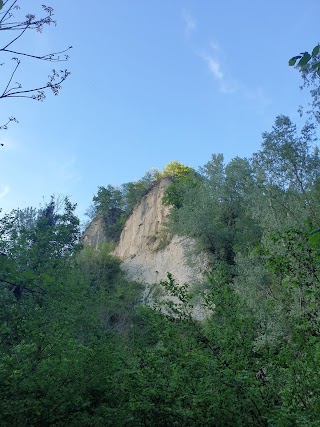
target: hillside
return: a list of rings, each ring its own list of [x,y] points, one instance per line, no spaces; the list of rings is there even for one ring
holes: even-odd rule
[[[191,268],[188,264],[188,250],[192,245],[192,239],[175,236],[169,236],[166,226],[166,221],[171,207],[163,205],[162,201],[165,190],[171,183],[171,179],[165,178],[152,186],[150,190],[133,209],[126,221],[119,240],[114,252],[122,261],[122,267],[130,280],[135,280],[145,284],[153,284],[167,278],[167,272],[171,272],[179,283],[187,283],[194,282],[200,279],[200,262],[192,263],[198,267]],[[105,240],[103,225],[103,220],[97,216],[83,234],[83,240],[85,244],[96,246]]]
[[[100,187],[93,199],[93,220],[83,237],[85,246],[79,245],[80,223],[74,212],[76,206],[66,198],[63,207],[53,198],[45,207],[11,212],[0,221],[2,232],[0,266],[1,331],[0,356],[1,374],[0,425],[5,427],[22,425],[83,426],[219,426],[318,426],[320,410],[319,354],[320,242],[320,161],[319,150],[305,144],[305,135],[293,137],[296,131],[288,118],[279,116],[271,133],[265,133],[263,148],[250,159],[235,158],[226,164],[221,154],[214,155],[197,173],[175,164],[176,173],[170,180],[158,173],[149,174],[140,180],[117,187]],[[189,267],[190,251],[207,256],[206,269],[201,259],[191,259],[204,274],[201,282],[199,273]],[[114,249],[110,241],[120,242]]]

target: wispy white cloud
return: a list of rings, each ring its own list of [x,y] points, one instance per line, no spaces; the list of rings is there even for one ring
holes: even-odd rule
[[[222,58],[223,56],[223,52],[219,43],[215,41],[210,43],[209,49],[196,53],[206,64],[210,73],[213,77],[218,83],[219,91],[225,94],[231,94],[237,92],[239,85],[232,77],[228,76],[226,72],[223,67],[223,62]]]
[[[224,75],[221,68],[221,63],[215,58],[212,55],[204,53],[205,54],[201,54],[200,56],[206,63],[208,67],[210,72],[216,80],[218,80],[222,81],[224,77]]]
[[[261,111],[267,107],[270,103],[270,99],[266,97],[261,87],[254,88],[250,87],[238,79],[233,77],[232,75],[224,64],[224,53],[220,44],[216,41],[212,41],[209,45],[209,48],[200,52],[196,52],[199,57],[206,63],[209,72],[217,83],[220,93],[228,95],[236,94],[246,99],[255,103],[257,107],[257,111]]]
[[[3,198],[8,195],[10,191],[10,187],[7,185],[3,185],[0,190],[0,198]]]
[[[212,40],[208,43],[206,48],[196,48],[190,44],[190,48],[193,50],[194,54],[200,58],[206,65],[208,71],[215,81],[218,89],[221,94],[228,95],[236,95],[245,99],[251,103],[257,113],[262,113],[271,102],[271,101],[265,94],[262,87],[253,87],[249,84],[245,83],[232,74],[226,63],[226,54],[222,46],[218,40]],[[192,33],[198,29],[197,21],[187,8],[182,11],[182,16],[185,26],[185,34],[189,36]]]
[[[184,22],[185,26],[185,34],[188,35],[189,35],[196,31],[197,27],[197,23],[196,20],[192,14],[186,9],[185,8],[182,12],[182,18]]]

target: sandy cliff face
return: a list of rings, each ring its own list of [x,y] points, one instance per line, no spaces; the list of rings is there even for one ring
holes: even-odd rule
[[[119,243],[117,247],[116,252],[121,259],[125,259],[132,258],[139,254],[140,251],[155,251],[157,246],[156,240],[158,237],[162,226],[169,213],[169,207],[162,204],[162,198],[165,190],[171,182],[167,179],[163,179],[148,192],[135,207],[126,222],[123,230],[121,234]]]
[[[172,273],[178,283],[186,283],[200,278],[200,274],[191,269],[187,264],[186,255],[186,250],[192,243],[190,240],[175,236],[169,240],[165,225],[170,208],[162,204],[162,198],[165,190],[170,183],[170,179],[163,179],[148,192],[136,206],[127,220],[121,235],[119,243],[115,249],[115,253],[123,262],[122,266],[129,278],[147,284],[152,284],[157,283],[161,280],[166,278],[168,272]],[[103,230],[102,221],[98,219],[93,221],[84,234],[84,242],[95,245],[103,241]]]
[[[143,197],[141,201],[134,209],[127,221],[121,235],[120,241],[115,252],[123,261],[123,267],[129,277],[144,283],[151,284],[166,278],[167,272],[171,272],[178,282],[182,283],[191,281],[193,277],[193,272],[187,265],[185,254],[185,247],[189,242],[185,239],[174,236],[169,242],[166,231],[165,224],[170,208],[162,204],[162,198],[165,190],[170,183],[170,179],[162,179],[148,194]]]
[[[82,240],[84,244],[88,244],[92,246],[96,247],[101,243],[105,242],[105,236],[103,226],[103,220],[101,217],[97,217],[91,222],[89,226],[85,231],[82,236]]]

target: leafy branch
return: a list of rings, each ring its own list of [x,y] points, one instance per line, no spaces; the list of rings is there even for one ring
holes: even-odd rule
[[[219,380],[227,387],[236,391],[237,396],[245,395],[252,405],[251,413],[253,425],[260,426],[267,426],[267,422],[263,416],[260,407],[260,403],[258,397],[254,394],[250,393],[248,389],[242,384],[237,368],[230,366],[228,362],[221,357],[222,348],[217,343],[213,344],[203,331],[199,323],[194,319],[193,312],[194,306],[190,303],[191,295],[188,284],[181,285],[176,282],[171,273],[167,272],[167,280],[161,280],[159,284],[163,287],[170,297],[177,301],[169,300],[165,300],[159,305],[155,304],[154,308],[163,312],[160,307],[165,307],[164,313],[168,319],[183,321],[190,324],[193,328],[198,336],[200,341],[204,344],[213,355],[218,363],[221,372],[226,376]],[[209,295],[203,295],[204,299],[204,306],[209,312],[213,313],[215,306],[212,299]]]
[[[319,58],[320,46],[318,43],[318,45],[314,47],[311,53],[307,52],[303,52],[296,56],[292,57],[289,61],[289,66],[296,66],[302,70],[303,70],[309,66],[311,66],[311,70],[315,70],[317,74],[320,78],[320,62]]]

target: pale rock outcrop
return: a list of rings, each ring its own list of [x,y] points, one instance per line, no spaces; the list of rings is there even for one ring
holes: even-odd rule
[[[190,282],[193,278],[193,272],[187,264],[185,254],[185,246],[191,243],[189,240],[177,236],[169,237],[165,225],[169,213],[170,207],[162,205],[162,200],[165,190],[170,184],[170,179],[162,179],[159,183],[154,186],[142,199],[138,205],[137,204],[128,218],[122,231],[119,243],[116,248],[115,253],[123,262],[123,268],[129,278],[135,280],[148,284],[156,283],[166,278],[168,272],[172,273],[176,280],[181,283]]]
[[[162,205],[162,199],[165,191],[172,181],[167,177],[153,186],[150,190],[133,209],[126,222],[118,244],[115,249],[114,254],[122,260],[122,267],[129,279],[138,281],[148,285],[157,283],[167,277],[167,272],[171,273],[178,283],[188,283],[201,280],[201,273],[188,265],[186,255],[192,244],[192,240],[176,236],[170,237],[166,228],[166,222],[171,207]],[[84,243],[96,246],[105,240],[103,230],[103,223],[101,218],[96,218],[90,225],[84,233],[83,238]],[[197,262],[198,267],[204,264]]]
[[[82,242],[89,245],[93,246],[97,248],[99,244],[104,242],[106,241],[103,224],[103,220],[102,217],[97,216],[99,217],[94,218],[84,232],[82,236]]]

